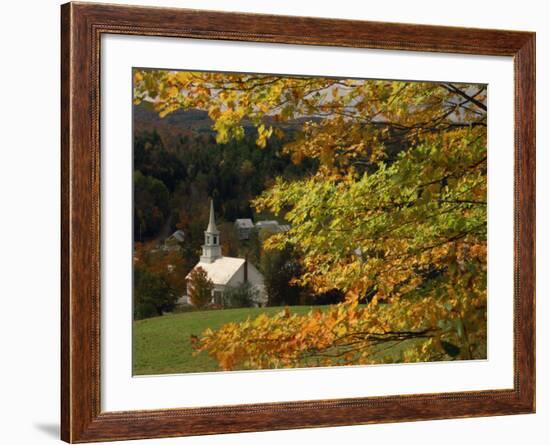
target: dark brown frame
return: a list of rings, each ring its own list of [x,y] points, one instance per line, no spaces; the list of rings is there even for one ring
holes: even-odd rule
[[[434,419],[531,413],[535,412],[535,33],[296,17],[83,3],[69,3],[61,6],[61,64],[62,224],[61,333],[61,436],[67,443],[177,436]],[[509,56],[514,57],[515,77],[515,158],[514,389],[296,402],[128,412],[101,412],[100,405],[100,109],[100,36],[105,33],[335,46]]]

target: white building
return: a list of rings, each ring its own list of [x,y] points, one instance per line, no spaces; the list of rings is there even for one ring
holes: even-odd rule
[[[220,241],[220,233],[215,224],[213,201],[211,201],[209,223],[205,233],[205,242],[202,248],[202,254],[198,263],[194,266],[193,270],[200,267],[206,271],[210,280],[214,283],[214,288],[212,294],[212,304],[223,304],[223,295],[226,290],[238,287],[248,282],[255,292],[256,298],[254,302],[254,306],[264,306],[267,302],[267,295],[265,289],[264,280],[262,275],[253,264],[242,258],[226,257],[222,255]],[[183,303],[190,303],[188,297],[183,297]],[[192,271],[187,276],[188,279]]]
[[[290,225],[286,224],[280,224],[275,220],[265,220],[261,221],[257,221],[255,225],[256,229],[261,230],[267,230],[271,232],[276,233],[286,232],[290,229]]]
[[[185,235],[183,231],[181,230],[177,230],[164,241],[163,250],[173,251],[174,250],[179,250],[184,242],[185,240]]]
[[[234,224],[238,234],[239,240],[246,240],[250,239],[251,232],[255,227],[252,219],[248,218],[239,218],[241,219],[236,219]]]

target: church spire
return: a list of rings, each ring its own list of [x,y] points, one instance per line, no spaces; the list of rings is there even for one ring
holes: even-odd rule
[[[211,263],[217,259],[222,257],[221,251],[220,240],[220,233],[216,226],[215,220],[213,199],[210,202],[210,209],[209,222],[207,227],[204,233],[205,235],[205,242],[202,248],[202,254],[200,258],[200,262]]]
[[[210,208],[209,223],[206,232],[213,233],[219,233],[215,223],[214,208],[213,200],[211,198],[210,203]]]

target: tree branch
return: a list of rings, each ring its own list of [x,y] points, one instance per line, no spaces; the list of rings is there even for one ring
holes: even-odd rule
[[[441,84],[443,88],[447,89],[450,92],[456,93],[469,101],[477,106],[481,109],[485,111],[487,111],[487,106],[478,100],[474,97],[469,95],[462,90],[451,84]],[[479,94],[479,92],[475,94]]]

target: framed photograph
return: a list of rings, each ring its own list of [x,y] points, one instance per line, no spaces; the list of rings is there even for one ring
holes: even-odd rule
[[[534,413],[535,407],[535,33],[99,4],[68,3],[62,6],[62,414],[61,439],[71,443],[449,418]]]

